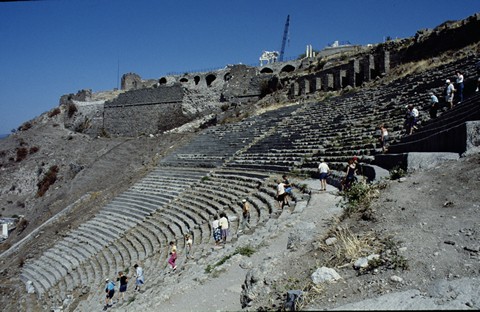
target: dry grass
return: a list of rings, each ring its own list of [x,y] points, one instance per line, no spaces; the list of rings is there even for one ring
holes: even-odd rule
[[[337,242],[333,246],[333,254],[330,260],[329,266],[339,267],[350,264],[360,258],[368,255],[380,248],[379,244],[374,234],[371,231],[362,235],[355,235],[348,229],[338,228],[332,234],[337,238]]]

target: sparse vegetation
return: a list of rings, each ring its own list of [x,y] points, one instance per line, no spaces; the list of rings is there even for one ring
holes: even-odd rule
[[[70,118],[76,113],[78,109],[76,105],[72,103],[69,103],[67,106],[67,114],[68,118]]]
[[[26,158],[28,154],[28,149],[24,147],[21,147],[16,149],[16,162],[20,162]]]
[[[406,176],[406,171],[400,167],[399,166],[395,166],[390,172],[390,179],[392,180],[396,180],[405,176]]]
[[[243,247],[237,247],[235,251],[231,254],[225,256],[220,260],[214,264],[212,265],[208,264],[204,272],[207,273],[207,274],[213,272],[215,268],[219,267],[232,257],[237,254],[238,254],[249,257],[255,253],[255,249],[250,246],[245,246]]]
[[[58,166],[54,165],[49,168],[49,169],[42,180],[38,183],[37,184],[38,189],[37,194],[38,197],[42,197],[48,190],[50,186],[54,184],[57,178],[57,174],[59,169]]]
[[[26,122],[22,124],[18,129],[18,131],[25,131],[31,128],[33,127],[31,126],[33,126],[31,122]]]
[[[20,235],[27,227],[29,223],[25,218],[21,218],[17,224],[17,234]]]
[[[33,154],[39,151],[39,147],[35,146],[34,146],[30,148],[29,153],[29,154]]]
[[[230,105],[228,104],[225,104],[221,105],[221,108],[222,112],[225,112],[229,109]]]
[[[60,107],[59,109],[58,107],[52,110],[48,113],[48,117],[52,118],[53,117],[61,113]]]
[[[342,199],[339,204],[343,209],[344,212],[342,218],[350,217],[354,212],[366,212],[370,207],[371,202],[379,195],[378,185],[360,182],[358,183],[354,183],[349,189],[342,192]]]
[[[100,132],[100,136],[106,138],[110,138],[110,136],[106,130],[106,129],[102,127]]]

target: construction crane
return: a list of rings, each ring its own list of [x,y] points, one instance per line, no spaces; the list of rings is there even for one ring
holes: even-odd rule
[[[290,15],[288,15],[287,18],[285,25],[284,31],[281,48],[279,56],[279,62],[283,62],[285,47],[288,35],[289,26],[290,20]]]

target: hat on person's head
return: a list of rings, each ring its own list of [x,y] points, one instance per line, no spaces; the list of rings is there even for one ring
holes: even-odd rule
[[[241,201],[245,203],[246,201],[246,199],[244,199]]]
[[[448,79],[447,78],[446,83],[450,83],[450,80]]]
[[[320,161],[323,162],[324,162],[324,158],[321,158]]]
[[[358,160],[358,158],[359,157],[355,156],[353,158],[354,161]]]
[[[431,96],[435,94],[432,92],[429,93],[430,97]]]
[[[108,277],[105,281],[106,282],[110,281],[109,280]]]

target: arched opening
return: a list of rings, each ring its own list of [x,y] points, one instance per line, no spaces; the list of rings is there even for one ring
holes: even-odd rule
[[[200,77],[199,76],[195,76],[194,79],[195,86],[196,84],[197,86],[200,81]]]
[[[187,83],[188,81],[188,79],[184,77],[185,78],[181,78],[180,81],[182,83]]]
[[[159,84],[162,85],[166,84],[167,83],[167,79],[164,77],[163,77],[159,79]]]
[[[232,77],[231,73],[228,73],[224,75],[224,80],[225,82],[229,81]]]
[[[205,79],[206,79],[206,83],[208,87],[210,87],[212,83],[216,78],[216,76],[212,74],[208,74],[210,75],[207,75]]]
[[[271,68],[265,67],[259,72],[263,74],[264,73],[273,73],[273,70]]]
[[[295,67],[291,65],[288,65],[284,66],[281,70],[281,72],[293,72],[295,69]]]

